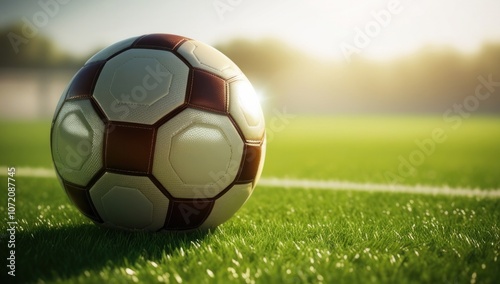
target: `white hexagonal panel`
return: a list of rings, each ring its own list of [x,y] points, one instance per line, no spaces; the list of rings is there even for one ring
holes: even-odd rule
[[[169,160],[177,176],[186,184],[203,184],[209,177],[208,175],[194,174],[192,173],[208,173],[214,169],[224,169],[231,158],[232,151],[230,141],[228,141],[223,132],[219,128],[209,124],[199,123],[193,123],[172,137],[170,148]],[[199,162],[193,163],[185,163],[190,160]]]
[[[131,46],[136,39],[140,37],[138,36],[130,38],[115,43],[103,49],[90,58],[85,64],[87,64],[98,61],[105,60],[114,54],[126,48]]]
[[[152,223],[153,216],[153,206],[152,202],[144,196],[140,190],[133,188],[119,186],[115,186],[102,196],[101,200],[106,219],[110,222],[118,226],[123,227],[137,229],[143,229]],[[123,205],[125,204],[128,206],[116,206],[119,205]]]
[[[215,196],[227,187],[236,178],[241,162],[243,151],[243,141],[227,116],[188,108],[183,111],[167,122],[158,129],[153,166],[153,174],[174,197],[181,198],[210,198]]]
[[[151,106],[162,98],[168,95],[172,79],[172,75],[156,58],[130,58],[117,68],[111,82],[110,91],[115,100],[121,103],[128,103],[143,106]],[[153,71],[163,75],[157,80],[151,75]],[[139,71],[146,70],[151,74],[144,74]],[[152,70],[152,66],[156,66],[157,70]],[[141,75],[143,75],[141,80]]]
[[[213,208],[210,214],[203,224],[199,227],[204,229],[213,228],[225,222],[229,219],[241,208],[251,195],[253,190],[252,183],[246,184],[236,184],[223,195],[216,200]]]
[[[189,69],[178,57],[169,51],[146,49],[129,49],[109,60],[104,66],[97,81],[93,95],[107,116],[111,120],[146,124],[151,125],[177,107],[183,104],[186,92]]]
[[[240,69],[225,55],[216,49],[204,43],[194,40],[190,40],[183,43],[177,50],[193,67],[205,70],[215,74],[225,79],[229,79],[242,73]]]
[[[229,112],[240,128],[246,140],[261,140],[263,137],[265,129],[265,123],[263,114],[257,94],[249,81],[244,77],[243,77],[235,81],[229,82]]]
[[[147,176],[133,176],[110,173],[106,173],[90,188],[90,195],[93,203],[97,211],[107,226],[115,227],[132,230],[137,229],[152,231],[157,231],[163,227],[168,210],[169,200],[152,182]]]
[[[102,154],[104,130],[104,125],[92,106],[89,100],[66,101],[62,106],[53,126],[52,137],[52,153],[54,162],[58,172],[64,180],[82,186],[86,186],[91,179],[102,167]]]

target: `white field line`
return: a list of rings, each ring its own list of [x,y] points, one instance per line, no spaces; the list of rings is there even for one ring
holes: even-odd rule
[[[483,189],[483,190],[476,188],[454,188],[446,186],[435,186],[417,185],[413,186],[409,185],[393,184],[360,183],[347,181],[327,180],[290,179],[284,178],[261,178],[259,182],[259,186],[290,188],[314,189],[321,190],[352,191],[379,192],[388,192],[412,194],[439,195],[459,196],[478,197],[500,198],[500,189]]]
[[[356,182],[332,180],[316,180],[302,179],[272,178],[261,178],[258,184],[261,186],[270,187],[290,188],[311,189],[323,190],[346,191],[381,192],[387,192],[413,194],[438,195],[477,197],[500,198],[500,189],[494,189],[462,188],[454,188],[446,186],[435,186],[417,185],[413,186],[409,185],[393,184],[360,183]],[[52,178],[56,177],[54,169],[48,168],[16,167],[16,177],[31,177]],[[6,176],[8,172],[6,166],[0,166],[0,176]]]
[[[45,178],[56,177],[55,170],[51,168],[43,168],[21,167],[15,167],[15,176],[18,177],[40,177]],[[4,166],[0,166],[0,176],[7,176],[8,172],[8,168]]]

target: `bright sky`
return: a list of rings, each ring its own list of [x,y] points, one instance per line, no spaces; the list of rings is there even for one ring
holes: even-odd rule
[[[314,0],[310,1],[278,0],[167,0],[140,1],[128,0],[87,1],[69,0],[50,0],[28,1],[0,0],[0,25],[4,26],[15,21],[22,21],[23,17],[33,23],[37,21],[43,23],[43,3],[53,3],[49,7],[54,11],[39,31],[55,40],[62,48],[80,54],[84,54],[122,39],[141,34],[156,32],[179,34],[213,44],[229,40],[234,37],[257,38],[276,37],[294,46],[320,56],[339,58],[343,56],[341,46],[349,45],[356,48],[364,56],[375,58],[386,58],[410,53],[428,44],[450,45],[467,52],[474,52],[484,41],[500,41],[500,0],[463,1],[455,0],[399,0],[374,0],[370,1],[352,0]],[[355,38],[367,27],[371,33],[363,44],[356,45]],[[391,18],[382,24],[375,23],[376,14],[387,16],[388,6],[392,7]],[[68,3],[55,6],[56,1]]]

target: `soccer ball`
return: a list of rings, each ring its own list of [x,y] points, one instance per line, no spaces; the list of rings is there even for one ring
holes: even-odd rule
[[[82,214],[101,225],[120,229],[153,231],[203,229],[215,227],[229,219],[250,197],[262,171],[265,154],[265,128],[263,114],[253,87],[238,67],[224,55],[207,44],[177,35],[163,34],[150,34],[120,41],[102,50],[89,59],[73,78],[64,92],[56,109],[51,128],[51,145],[52,157],[59,180],[70,199]]]

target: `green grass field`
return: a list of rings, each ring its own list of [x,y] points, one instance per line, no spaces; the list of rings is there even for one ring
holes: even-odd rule
[[[72,206],[55,178],[20,177],[16,179],[16,216],[19,226],[16,235],[16,282],[68,282],[91,283],[161,282],[174,283],[304,283],[499,283],[500,276],[500,199],[438,195],[275,188],[258,186],[249,201],[232,219],[211,232],[169,233],[131,233],[101,229],[85,218]],[[339,180],[383,184],[391,183],[476,188],[487,190],[500,189],[500,117],[477,117],[466,120],[455,130],[437,117],[294,117],[279,129],[269,129],[268,153],[263,177]],[[51,168],[48,122],[0,122],[0,166],[33,167]],[[419,148],[414,142],[430,138],[435,128],[443,129],[447,141],[435,144],[435,148],[415,169],[412,175],[402,176],[398,171],[400,155],[406,159]],[[7,177],[1,174],[0,209],[3,221],[1,234],[2,282],[13,279],[6,274],[7,240],[6,228],[7,206]],[[396,175],[398,180],[387,179]]]

